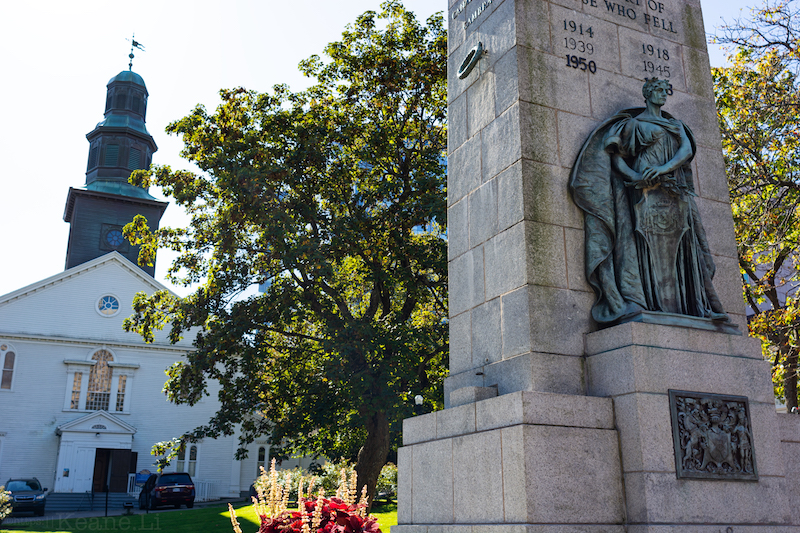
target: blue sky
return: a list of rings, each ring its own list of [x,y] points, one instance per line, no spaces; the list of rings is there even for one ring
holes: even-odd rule
[[[110,2],[103,0],[33,0],[5,5],[0,23],[2,126],[0,130],[0,221],[0,296],[63,270],[69,226],[62,219],[68,187],[83,185],[88,146],[85,136],[102,118],[107,80],[127,67],[131,33],[145,46],[146,52],[137,51],[133,69],[144,77],[150,94],[147,124],[159,147],[153,162],[180,168],[191,168],[178,155],[182,144],[162,131],[168,122],[186,115],[198,102],[214,109],[219,88],[241,86],[266,92],[276,83],[286,83],[296,90],[308,85],[296,68],[299,61],[322,51],[325,44],[338,39],[344,27],[367,9],[378,9],[379,0],[227,0],[140,0],[136,2]],[[707,33],[742,12],[746,15],[753,0],[701,0]],[[405,0],[404,4],[422,19],[446,7],[446,0]],[[176,205],[169,206],[161,225],[182,225],[186,220]],[[156,276],[162,283],[170,257],[162,252],[159,256]],[[718,49],[710,48],[711,65],[721,65],[725,58]]]

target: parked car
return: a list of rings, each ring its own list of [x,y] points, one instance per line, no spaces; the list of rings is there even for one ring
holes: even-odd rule
[[[184,503],[188,509],[193,507],[195,498],[195,486],[189,474],[184,472],[177,473],[163,473],[150,475],[145,483],[139,496],[139,509],[155,509],[160,506],[172,505],[177,509]]]
[[[43,516],[45,511],[47,488],[43,488],[37,478],[11,478],[5,483],[6,491],[11,492],[13,513],[24,512],[32,512],[37,516]]]

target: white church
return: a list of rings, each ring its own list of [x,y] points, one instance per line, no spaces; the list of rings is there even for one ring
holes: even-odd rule
[[[173,438],[208,421],[217,408],[215,391],[194,407],[169,404],[163,391],[166,369],[192,349],[190,338],[171,345],[163,333],[148,345],[137,334],[124,332],[121,322],[130,315],[134,295],[141,290],[150,294],[165,287],[153,278],[154,268],[136,266],[138,250],[122,238],[121,229],[137,214],[144,214],[155,230],[167,205],[126,181],[132,170],[148,167],[157,148],[145,125],[148,92],[140,75],[125,70],[109,81],[104,119],[87,135],[90,145],[85,186],[69,189],[64,217],[70,229],[65,271],[0,297],[0,406],[0,484],[13,477],[37,477],[49,490],[47,510],[83,510],[107,490],[117,500],[131,501],[137,492],[135,473],[156,472],[155,459],[149,452],[154,443]],[[251,444],[247,460],[234,460],[238,440],[234,437],[206,440],[190,446],[167,470],[189,472],[196,484],[198,501],[239,496],[246,492],[270,453],[265,440]]]

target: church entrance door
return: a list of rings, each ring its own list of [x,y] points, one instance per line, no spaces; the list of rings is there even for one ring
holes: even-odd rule
[[[111,492],[127,492],[128,488],[128,473],[136,468],[137,454],[129,449],[119,449],[97,448],[96,450],[92,488],[93,492],[106,492],[106,487]]]

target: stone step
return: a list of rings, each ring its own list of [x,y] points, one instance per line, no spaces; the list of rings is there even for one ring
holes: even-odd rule
[[[106,502],[106,493],[48,493],[46,506],[47,512],[61,512],[97,510],[101,510],[105,508]],[[137,497],[126,493],[108,493],[108,509],[118,509],[122,508],[124,503],[129,502],[133,503],[134,507],[138,507],[138,502]]]

